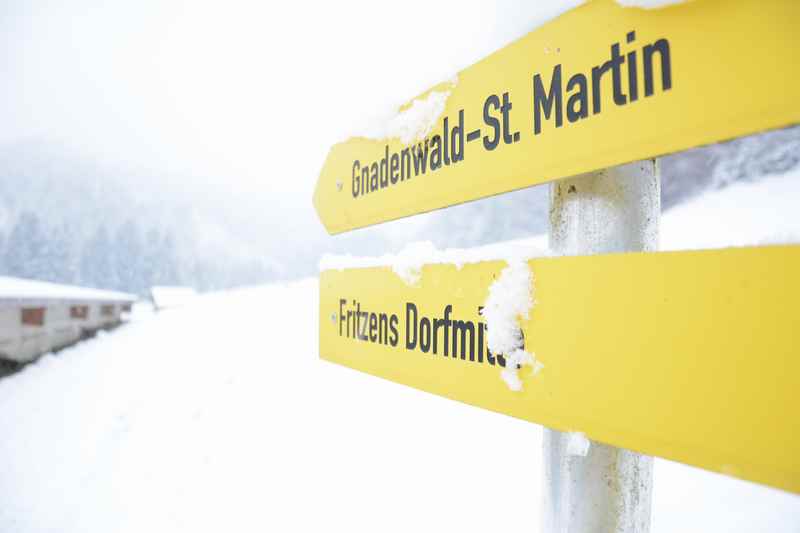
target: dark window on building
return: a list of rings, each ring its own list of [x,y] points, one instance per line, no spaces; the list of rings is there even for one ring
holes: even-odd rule
[[[89,311],[89,307],[86,305],[77,305],[75,306],[71,306],[70,311],[70,317],[73,319],[79,319],[84,320],[88,318]]]
[[[44,326],[45,310],[44,306],[37,308],[22,308],[21,313],[21,321],[22,325],[37,326]]]

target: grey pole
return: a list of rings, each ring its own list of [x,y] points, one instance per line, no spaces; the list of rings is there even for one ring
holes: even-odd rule
[[[593,442],[585,456],[568,452],[569,434],[545,428],[543,444],[544,485],[543,532],[551,533],[649,533],[652,487],[652,458],[630,451]],[[657,250],[660,212],[660,181],[657,160],[646,160],[554,182],[550,187],[550,248],[555,255],[582,255],[634,251],[653,251]],[[575,398],[591,410],[591,398]]]

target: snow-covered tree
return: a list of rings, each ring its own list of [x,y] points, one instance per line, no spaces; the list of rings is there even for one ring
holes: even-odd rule
[[[119,286],[112,262],[111,251],[111,241],[105,226],[99,226],[92,238],[86,244],[83,249],[80,262],[80,276],[81,284],[88,286],[100,288],[113,288]]]
[[[45,245],[42,251],[42,263],[47,266],[41,279],[54,282],[72,284],[76,282],[77,268],[75,262],[73,242],[73,234],[66,225],[59,225],[45,232]]]
[[[47,244],[45,234],[37,214],[30,212],[22,212],[10,233],[5,250],[5,261],[6,269],[9,275],[34,279],[49,279],[49,266],[47,262],[46,251]]]
[[[116,273],[117,289],[143,295],[148,287],[143,275],[143,248],[141,235],[138,227],[134,219],[130,219],[117,228],[111,247],[111,262]]]

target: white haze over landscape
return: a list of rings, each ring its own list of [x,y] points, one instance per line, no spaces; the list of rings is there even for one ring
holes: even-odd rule
[[[309,209],[312,190],[328,148],[363,124],[398,105],[525,32],[544,13],[552,15],[571,3],[551,2],[551,9],[524,9],[521,2],[502,2],[493,7],[477,1],[432,3],[413,0],[395,8],[371,2],[294,2],[276,7],[262,2],[163,1],[149,0],[133,3],[86,0],[64,3],[45,0],[30,0],[4,6],[0,14],[5,52],[0,62],[4,73],[0,114],[3,122],[0,143],[27,137],[53,138],[98,157],[127,162],[179,180],[190,178],[217,181],[233,190],[263,193],[263,205],[278,209],[284,202]],[[443,31],[442,20],[454,20],[452,31]],[[309,215],[303,224],[317,226]]]
[[[290,2],[277,4],[242,0],[70,0],[8,0],[0,10],[0,276],[35,277],[18,272],[20,221],[67,235],[54,257],[70,257],[71,271],[55,264],[38,265],[39,279],[145,294],[151,285],[188,285],[204,293],[183,307],[157,313],[140,304],[127,325],[43,358],[0,381],[0,533],[187,531],[539,531],[542,474],[540,426],[454,402],[318,360],[318,269],[391,264],[396,274],[412,281],[421,262],[463,262],[547,254],[547,187],[537,187],[334,237],[327,236],[310,203],[317,176],[331,145],[381,124],[404,102],[582,1],[578,0],[499,0]],[[662,251],[800,242],[800,127],[664,157]],[[655,460],[653,532],[800,532],[800,496],[659,459]],[[127,243],[113,253],[118,268],[140,257],[142,274],[83,268],[121,239]],[[618,0],[635,8],[658,8],[675,0]]]
[[[153,0],[133,2],[27,0],[5,4],[0,11],[0,34],[5,52],[0,58],[4,82],[0,90],[0,158],[5,147],[11,153],[7,180],[28,180],[10,191],[29,188],[44,173],[58,186],[76,182],[110,190],[96,205],[100,218],[108,211],[112,228],[136,216],[144,237],[152,228],[171,233],[177,252],[177,279],[157,280],[159,284],[200,284],[193,259],[215,264],[222,255],[248,273],[224,276],[203,264],[208,289],[311,274],[322,251],[380,252],[385,246],[403,245],[418,234],[445,232],[425,229],[427,216],[333,238],[326,235],[312,208],[311,198],[316,179],[330,146],[396,109],[402,103],[579,2],[537,2],[535,7],[517,0],[491,4],[475,1],[427,2],[412,0],[395,7],[373,2],[294,2],[277,6],[262,2]],[[71,197],[68,188],[60,206],[41,205],[38,195],[0,208],[0,237],[11,232],[22,211],[46,210],[42,222],[49,226],[68,225],[73,233],[77,223],[67,210],[83,196]],[[69,246],[83,249],[97,228],[84,220]],[[52,281],[101,285],[103,276],[55,276]],[[130,213],[105,199],[110,195],[128,197],[139,208]],[[137,289],[113,284],[101,288]]]

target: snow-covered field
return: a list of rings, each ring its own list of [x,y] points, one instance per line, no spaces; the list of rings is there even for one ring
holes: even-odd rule
[[[53,356],[46,356],[14,377],[0,380],[0,532],[285,531],[538,531],[541,475],[541,430],[535,425],[440,398],[320,361],[317,348],[317,280],[203,296],[187,307],[158,313],[139,312],[130,324]],[[800,497],[794,495],[658,459],[655,468],[653,532],[800,532]],[[794,207],[800,197],[800,171],[753,184],[739,184],[710,194],[665,214],[662,232],[665,249],[800,241],[800,215]],[[512,465],[502,453],[509,445],[530,452]]]

